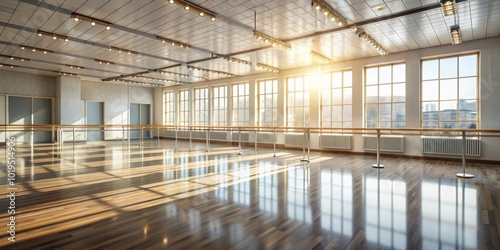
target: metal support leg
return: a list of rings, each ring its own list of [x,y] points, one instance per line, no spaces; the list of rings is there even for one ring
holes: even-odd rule
[[[73,126],[73,132],[72,130],[73,133],[73,137],[72,135],[73,139],[73,146],[75,146],[75,129]]]
[[[238,155],[242,155],[241,142],[241,128],[239,131],[239,135],[238,133],[239,137],[238,148],[239,150]]]
[[[210,131],[211,130],[207,129],[206,134],[206,151],[204,152],[209,152],[210,150]]]
[[[178,148],[177,147],[178,143],[177,145],[178,139],[178,128],[175,128],[175,141],[174,148],[174,152],[177,152]]]
[[[255,135],[254,142],[255,153],[257,153],[257,144],[258,146],[257,141],[258,133],[259,132],[255,131]]]
[[[160,142],[160,128],[157,128],[157,134],[158,138],[157,136],[158,143],[158,147],[161,147]]]
[[[276,131],[277,130],[273,129],[274,136],[273,147],[273,157],[276,157],[276,146],[277,140],[276,135]]]
[[[122,145],[126,144],[125,143],[125,129],[123,125],[122,127]]]
[[[189,134],[190,138],[189,139],[189,151],[191,152],[193,150],[192,143],[192,130],[190,127]]]
[[[381,165],[380,162],[380,136],[381,138],[380,130],[377,130],[377,163],[371,166],[374,168],[384,168],[384,165]]]
[[[472,178],[475,176],[472,174],[468,174],[465,172],[466,162],[466,134],[464,130],[462,133],[462,171],[463,169],[462,173],[457,173],[458,178],[459,177],[466,178]]]
[[[306,158],[305,151],[306,143],[308,143],[307,137],[308,131],[309,130],[304,130],[304,135],[303,152],[303,158],[299,161],[303,162],[307,162],[307,163],[311,162],[309,160],[309,155],[307,159]],[[309,152],[309,149],[308,150]]]
[[[140,148],[143,148],[143,127],[140,127],[140,146],[139,144]]]

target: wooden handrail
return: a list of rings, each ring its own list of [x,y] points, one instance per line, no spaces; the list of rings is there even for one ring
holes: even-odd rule
[[[17,124],[0,124],[0,131],[21,132],[27,132],[32,131],[36,132],[45,131],[51,131],[54,129],[62,128],[63,130],[70,129],[78,129],[80,132],[88,129],[121,130],[125,129],[132,130],[138,129],[153,130],[173,130],[204,131],[208,130],[213,131],[259,132],[280,132],[303,133],[305,130],[312,134],[321,134],[325,133],[332,134],[351,134],[376,135],[378,130],[384,136],[393,135],[400,136],[404,135],[411,136],[455,136],[459,133],[465,132],[468,137],[500,137],[500,129],[453,129],[443,128],[439,129],[427,128],[336,128],[314,127],[289,127],[279,126],[275,127],[267,126],[262,127],[256,126],[196,126],[192,125],[186,126],[161,125],[143,124],[115,124],[93,125],[48,124],[27,125]]]

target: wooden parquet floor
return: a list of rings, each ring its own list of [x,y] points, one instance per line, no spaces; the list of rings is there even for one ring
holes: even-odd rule
[[[273,249],[500,249],[500,165],[469,163],[467,171],[475,175],[473,179],[460,179],[455,176],[462,166],[459,162],[382,157],[385,168],[378,170],[371,167],[376,158],[372,156],[312,152],[310,164],[301,162],[302,151],[278,149],[276,158],[270,148],[244,148],[243,155],[239,156],[237,147],[213,144],[211,152],[204,152],[204,144],[197,144],[198,149],[173,151],[173,141],[162,140],[160,145],[154,140],[147,142],[142,150],[135,141],[130,149],[118,142],[94,143],[72,145],[68,143],[61,149],[54,145],[16,146],[15,244],[8,240],[9,204],[5,147],[0,148],[0,177],[1,249]]]

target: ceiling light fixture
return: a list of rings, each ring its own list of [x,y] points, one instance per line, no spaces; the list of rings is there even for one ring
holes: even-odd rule
[[[121,53],[123,52],[124,53],[136,55],[139,55],[139,53],[135,51],[124,49],[116,47],[109,47],[108,49],[109,51],[113,51],[113,50],[118,52]]]
[[[283,48],[281,49],[291,50],[292,46],[288,43],[273,37],[256,30],[253,31],[255,39],[271,44],[274,47]]]
[[[130,83],[139,85],[143,85],[157,87],[164,87],[164,85],[162,84],[158,84],[142,82],[138,81],[126,80],[119,78],[110,78],[106,79],[102,79],[102,81],[107,82],[109,81],[116,82]]]
[[[157,70],[154,72],[157,72],[163,75],[165,74],[170,75],[181,77],[186,77],[186,78],[190,77],[190,76],[186,74],[182,74],[173,72],[170,72]]]
[[[6,55],[0,54],[0,57],[8,58],[12,60],[26,61],[30,61],[30,59],[26,58],[19,57]]]
[[[452,43],[453,44],[458,44],[462,43],[461,32],[459,25],[454,25],[450,27],[450,32]]]
[[[358,37],[363,39],[367,42],[374,48],[382,55],[386,55],[390,52],[387,50],[379,43],[372,37],[362,28],[358,26],[354,25],[353,28],[353,30]]]
[[[230,62],[234,62],[250,66],[252,66],[252,62],[232,57],[219,54],[211,53],[212,58],[222,58]]]
[[[71,18],[75,21],[77,22],[81,20],[90,22],[91,25],[94,26],[97,24],[98,24],[105,27],[106,30],[110,30],[112,25],[111,23],[101,20],[97,19],[87,16],[79,14],[75,12],[74,11],[71,15]]]
[[[190,84],[187,82],[179,81],[167,79],[163,79],[150,77],[139,75],[133,75],[135,76],[130,76],[128,77],[134,78],[148,80],[162,82],[166,82],[178,84]]]
[[[37,35],[41,37],[44,36],[52,37],[52,39],[57,40],[55,39],[60,39],[65,41],[69,41],[68,37],[67,36],[54,33],[46,32],[47,31],[38,30],[37,33]]]
[[[312,0],[312,6],[315,6],[315,9],[323,12],[324,16],[334,22],[339,26],[344,26],[348,24],[347,20],[331,6],[323,0]]]
[[[98,59],[96,59],[94,60],[100,64],[114,65],[116,63],[109,61],[102,60]]]
[[[276,47],[287,50],[291,50],[292,46],[288,43],[284,41],[278,39],[259,31],[258,32],[256,27],[257,23],[257,15],[255,11],[254,12],[254,27],[253,34],[256,39],[270,44],[274,47]],[[273,30],[272,23],[273,22],[271,17],[271,30]]]
[[[326,63],[327,64],[333,62],[333,60],[324,55],[314,51],[311,51],[310,54],[312,57],[318,60],[322,63]]]
[[[55,73],[59,75],[68,76],[77,76],[77,74],[72,73],[68,72],[53,71],[51,72]]]
[[[440,0],[440,3],[442,11],[445,17],[446,16],[453,15],[457,13],[456,7],[456,3],[455,0]]]
[[[175,4],[174,3],[180,6],[181,6],[187,11],[191,10],[198,13],[200,17],[201,16],[205,16],[209,17],[211,21],[216,21],[216,14],[213,12],[200,6],[188,1],[184,0],[179,0],[173,1],[175,0],[169,0],[170,5],[171,4]]]
[[[257,63],[257,65],[256,66],[260,68],[271,72],[276,72],[277,74],[280,70],[278,68],[268,65],[261,63]]]
[[[188,49],[191,47],[190,45],[183,43],[170,39],[159,36],[156,36],[156,39],[162,41],[162,43],[166,43],[183,48]]]
[[[205,72],[212,74],[222,75],[225,76],[232,77],[236,76],[236,75],[226,72],[213,70],[205,69],[188,65],[187,66],[188,70],[198,71]]]
[[[85,69],[85,67],[76,65],[66,64],[65,65],[73,69]]]
[[[45,54],[49,53],[53,53],[53,51],[52,50],[48,50],[34,47],[23,45],[21,45],[20,48],[24,50],[30,50],[34,52],[39,51],[39,52],[43,52]]]
[[[2,63],[0,63],[0,67],[8,67],[13,68],[17,68],[20,66],[8,64]]]

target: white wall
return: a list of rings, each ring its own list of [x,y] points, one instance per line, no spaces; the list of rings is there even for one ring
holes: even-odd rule
[[[85,124],[85,100],[105,102],[105,115],[104,120],[105,124],[128,124],[128,102],[133,103],[150,104],[153,109],[153,88],[132,86],[130,88],[130,96],[127,85],[122,85],[98,82],[80,81],[80,78],[62,76],[52,77],[8,71],[0,70],[0,96],[7,96],[11,95],[33,97],[50,97],[55,98],[54,107],[54,114],[56,123],[61,124],[69,124],[74,125],[81,124]],[[122,139],[122,133],[120,132],[107,132],[104,139]],[[5,123],[5,100],[0,107],[0,115],[4,119],[0,119],[0,123]],[[77,133],[75,138],[78,140],[85,140],[85,133]],[[65,140],[72,140],[72,133],[64,133]],[[150,111],[151,120],[156,122],[153,111]]]
[[[117,125],[122,124],[128,124],[128,112],[129,108],[128,103],[150,104],[151,109],[150,114],[151,120],[156,122],[155,117],[153,114],[153,102],[154,88],[130,86],[130,90],[127,85],[103,83],[96,82],[82,81],[81,86],[81,99],[85,101],[91,101],[104,102],[104,123]],[[105,133],[105,140],[116,139],[122,139],[122,131],[110,131]]]
[[[449,45],[379,56],[323,65],[320,69],[316,66],[282,71],[278,73],[265,73],[210,81],[199,83],[163,88],[163,92],[188,88],[191,89],[199,87],[236,83],[248,81],[251,89],[255,89],[257,80],[273,78],[277,78],[279,86],[278,101],[278,126],[285,126],[285,80],[287,76],[340,70],[345,69],[351,69],[353,74],[353,127],[363,127],[363,70],[365,66],[397,62],[405,62],[407,78],[406,124],[407,128],[420,128],[420,71],[421,59],[446,55],[479,51],[480,55],[480,118],[480,129],[500,129],[500,67],[500,37],[463,43],[459,45]],[[482,138],[482,159],[493,160],[500,160],[500,156],[497,149],[500,145],[500,138]],[[319,91],[311,91],[311,103],[311,125],[319,125],[320,109],[318,102],[320,96]],[[422,155],[420,137],[407,137],[405,155]],[[363,152],[362,136],[355,136],[353,151]],[[155,108],[155,124],[161,124],[162,108]],[[313,149],[319,147],[318,138],[313,136],[311,140]],[[155,105],[160,105],[162,97],[156,89]],[[251,99],[250,107],[256,107],[256,99]],[[284,135],[280,135],[277,143],[284,143]],[[253,116],[250,121],[256,121]],[[251,112],[251,117],[255,114]]]

